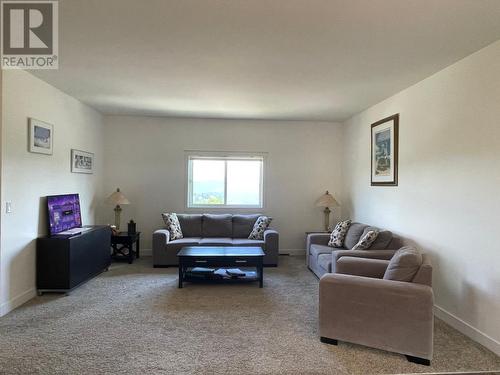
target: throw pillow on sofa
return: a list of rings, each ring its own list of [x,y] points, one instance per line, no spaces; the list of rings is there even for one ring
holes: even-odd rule
[[[374,230],[369,230],[365,235],[361,237],[357,244],[351,249],[354,250],[364,250],[369,249],[372,244],[374,243],[378,236],[379,232]]]
[[[422,256],[416,248],[409,246],[405,246],[398,250],[391,259],[382,279],[408,282],[412,281],[422,264]]]
[[[176,213],[164,213],[163,212],[162,217],[165,223],[166,227],[170,234],[170,240],[182,239],[183,235],[179,221],[177,216]]]
[[[340,248],[343,246],[345,237],[346,237],[347,232],[351,223],[351,220],[346,220],[338,223],[332,232],[330,236],[330,239],[328,243],[328,246],[333,247]]]
[[[265,231],[269,226],[272,220],[272,218],[265,216],[259,216],[254,225],[253,229],[248,238],[250,239],[259,240],[263,240],[264,238],[264,233]]]

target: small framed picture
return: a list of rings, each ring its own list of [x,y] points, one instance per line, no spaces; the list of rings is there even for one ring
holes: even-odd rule
[[[81,173],[92,174],[94,169],[94,154],[92,153],[74,149],[71,149],[71,172],[76,173]]]
[[[53,151],[53,125],[47,123],[33,118],[29,118],[29,152],[36,153],[52,155]]]
[[[376,122],[371,125],[371,186],[398,186],[398,160],[399,114],[394,115]]]

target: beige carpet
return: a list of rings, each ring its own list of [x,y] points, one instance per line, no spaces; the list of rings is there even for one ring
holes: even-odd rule
[[[113,264],[112,269],[74,291],[70,296],[48,295],[36,298],[15,311],[0,319],[0,374],[277,374],[379,374],[481,370],[500,370],[500,358],[440,321],[435,322],[435,358],[430,368],[407,362],[404,356],[344,343],[336,347],[320,343],[317,329],[318,281],[306,268],[302,257],[280,257],[280,268],[266,269],[264,289],[259,289],[256,283],[243,285],[199,285],[187,284],[184,289],[178,289],[176,269],[152,269],[150,258],[144,258],[134,264]]]

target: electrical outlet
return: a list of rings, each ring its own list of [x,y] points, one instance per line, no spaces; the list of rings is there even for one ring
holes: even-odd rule
[[[6,201],[6,213],[12,213],[12,202],[8,201],[7,203]]]

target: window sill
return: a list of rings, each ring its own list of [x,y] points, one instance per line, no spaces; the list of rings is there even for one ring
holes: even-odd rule
[[[242,206],[232,205],[223,205],[225,206],[217,205],[201,205],[199,206],[189,206],[185,208],[188,209],[198,210],[203,209],[219,209],[223,210],[232,209],[240,209],[261,210],[265,208],[262,206],[251,206],[245,205],[247,206],[240,205]]]

